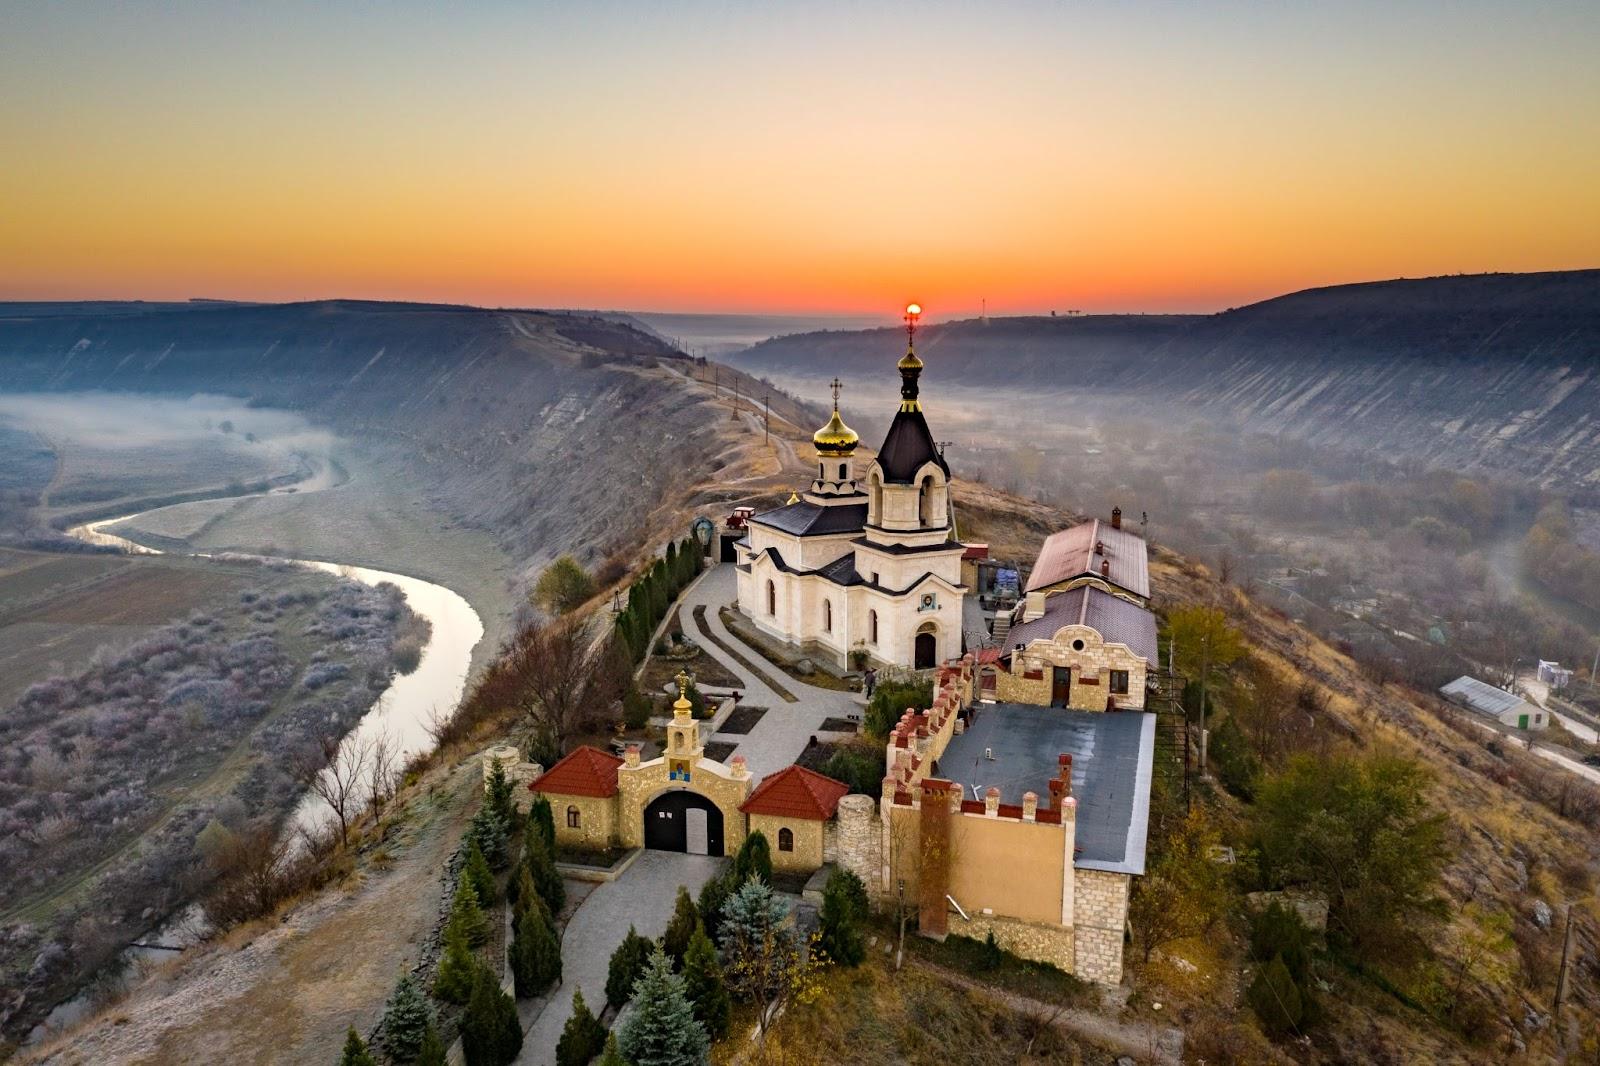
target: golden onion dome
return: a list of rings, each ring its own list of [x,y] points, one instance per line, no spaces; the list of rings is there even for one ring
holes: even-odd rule
[[[908,348],[907,352],[897,364],[898,368],[902,370],[919,370],[923,368],[924,364],[920,358],[915,353],[913,349]]]
[[[836,406],[828,423],[813,435],[814,444],[820,454],[831,457],[841,457],[849,455],[859,443],[859,435],[843,422]]]

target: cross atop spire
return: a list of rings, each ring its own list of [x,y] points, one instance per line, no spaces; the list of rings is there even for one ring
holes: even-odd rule
[[[914,336],[919,318],[923,310],[918,303],[909,303],[904,312],[908,338],[908,349],[906,355],[897,363],[902,377],[901,398],[901,412],[915,412],[921,410],[918,398],[918,383],[917,379],[923,364],[914,352]]]
[[[834,411],[838,411],[838,402],[842,384],[838,377],[835,377],[830,384],[832,395]]]

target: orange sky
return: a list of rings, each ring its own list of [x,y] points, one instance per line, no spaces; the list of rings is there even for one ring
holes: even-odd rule
[[[1238,4],[1170,6],[847,4],[752,10],[727,4],[548,6],[482,3],[449,12],[403,3],[357,7],[31,5],[7,14],[0,59],[0,298],[366,297],[647,310],[882,311],[917,296],[935,317],[968,311],[1109,310],[1210,310],[1314,284],[1434,273],[1600,267],[1600,5],[1389,4],[1321,10]]]

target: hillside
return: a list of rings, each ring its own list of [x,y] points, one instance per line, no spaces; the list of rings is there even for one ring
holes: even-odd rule
[[[1060,391],[1091,403],[1103,399],[1141,402],[1147,413],[1169,416],[1174,407],[1262,432],[1284,432],[1324,445],[1373,448],[1451,467],[1515,473],[1544,482],[1593,486],[1600,477],[1600,269],[1536,274],[1498,274],[1375,282],[1309,290],[1208,316],[1088,316],[970,320],[925,327],[917,344],[928,365],[924,385],[935,393],[944,382],[1010,393]],[[734,362],[761,374],[850,375],[878,362],[897,343],[889,330],[820,333],[774,339],[743,352]]]

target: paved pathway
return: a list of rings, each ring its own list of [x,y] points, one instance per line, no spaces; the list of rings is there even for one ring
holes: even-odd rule
[[[630,923],[642,935],[653,939],[663,933],[671,917],[679,884],[686,886],[694,897],[726,860],[714,857],[645,850],[617,880],[597,886],[572,914],[562,940],[563,984],[552,993],[551,1001],[528,1031],[517,1063],[523,1066],[549,1066],[554,1063],[557,1043],[570,1014],[573,989],[581,988],[587,1006],[598,1015],[605,1007],[605,985],[610,957],[625,936]]]
[[[679,618],[703,650],[744,682],[744,704],[767,707],[767,712],[749,735],[721,734],[720,739],[739,742],[733,754],[743,755],[755,780],[792,765],[826,718],[861,713],[865,703],[858,694],[816,687],[791,678],[759,652],[727,629],[717,612],[736,599],[736,573],[733,565],[724,563],[707,572],[684,596]],[[719,639],[762,668],[799,699],[792,703],[783,700],[768,686],[706,638],[694,616],[694,608],[703,605],[706,624]]]

